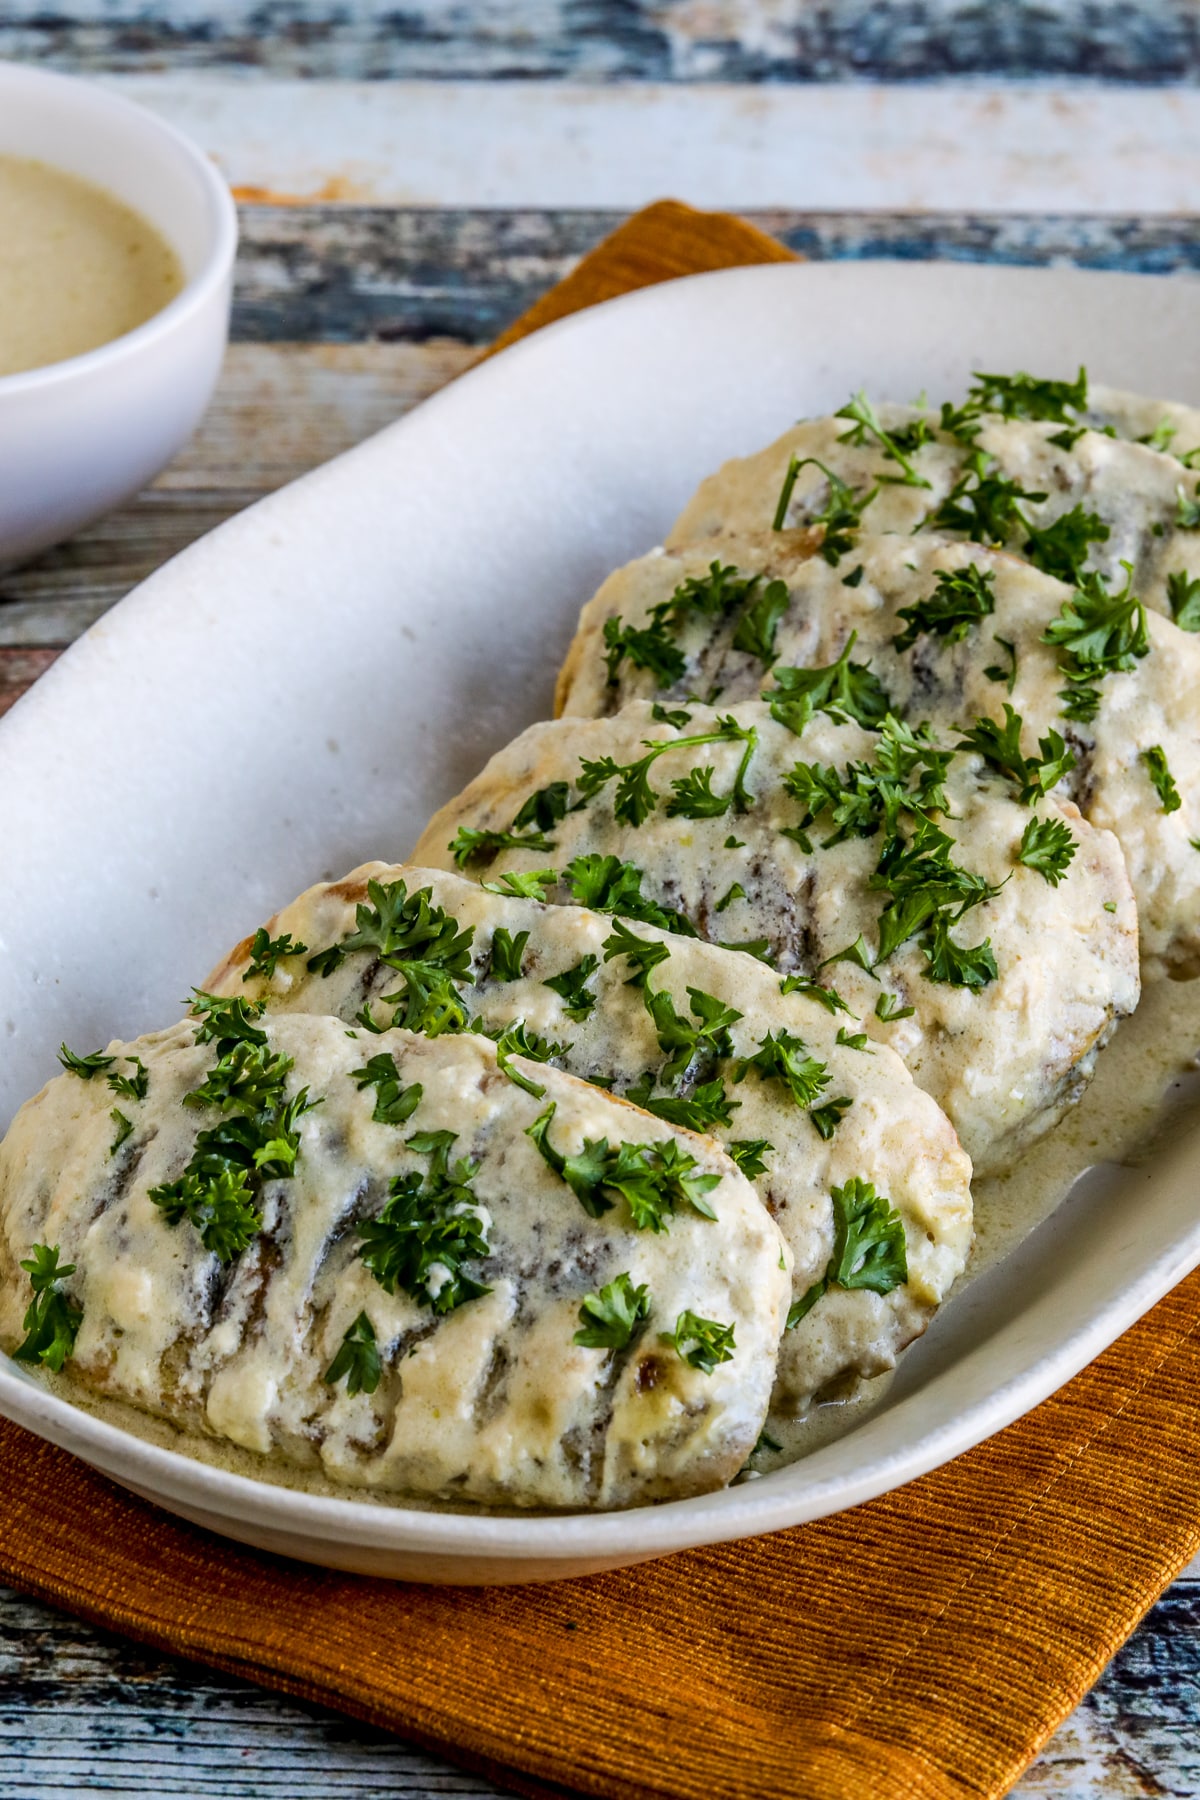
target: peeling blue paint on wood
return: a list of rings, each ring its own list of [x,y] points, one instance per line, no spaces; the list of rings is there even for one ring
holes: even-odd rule
[[[489,342],[619,222],[622,214],[587,211],[450,211],[374,208],[257,206],[243,209],[241,251],[234,309],[234,336],[245,341],[423,342],[435,337],[481,346]],[[820,215],[776,211],[749,217],[811,260],[885,258],[1043,265],[1067,263],[1086,268],[1189,274],[1200,272],[1200,217],[1161,219],[926,215]]]
[[[1200,80],[1200,14],[1191,0],[841,0],[837,4],[781,5],[765,0],[530,0],[504,7],[484,0],[227,0],[218,8],[208,0],[76,0],[60,10],[35,0],[10,0],[0,11],[0,56],[43,58],[78,70],[244,68],[280,75],[348,79],[567,79],[585,81],[906,81],[984,75],[991,79],[1069,78],[1146,83]]]

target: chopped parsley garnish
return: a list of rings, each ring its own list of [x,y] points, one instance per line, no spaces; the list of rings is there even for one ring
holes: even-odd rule
[[[1190,577],[1183,569],[1169,573],[1166,579],[1167,593],[1172,619],[1181,629],[1191,632],[1200,631],[1200,578]]]
[[[728,1128],[732,1123],[732,1115],[741,1103],[729,1100],[720,1076],[695,1086],[689,1096],[653,1094],[654,1077],[648,1073],[625,1091],[624,1098],[668,1123],[696,1132],[710,1132],[716,1127]]]
[[[390,1024],[432,1037],[467,1029],[468,1010],[461,992],[446,969],[419,962],[398,965],[404,989],[381,996],[381,1003],[396,1007]],[[358,1019],[367,1029],[378,1031],[382,1028],[373,1024],[367,1007]]]
[[[899,1005],[899,996],[894,994],[881,993],[877,999],[875,1009],[875,1015],[881,1022],[888,1023],[914,1016],[915,1009],[912,1005]]]
[[[991,664],[985,667],[984,672],[987,679],[995,683],[1004,683],[1010,696],[1014,690],[1017,676],[1018,662],[1015,645],[1011,641],[1004,639],[997,634],[993,634],[993,641],[999,644],[1008,657],[1009,666],[1007,670],[1000,664]]]
[[[860,563],[850,574],[842,578],[842,585],[851,588],[856,588],[861,584],[865,571],[864,565]]]
[[[660,942],[637,937],[621,919],[615,919],[613,933],[605,940],[603,947],[605,963],[624,955],[634,965],[634,974],[628,978],[626,985],[638,987],[644,986],[649,973],[662,962],[669,959],[670,953],[668,946]]]
[[[975,948],[962,947],[950,938],[948,922],[942,917],[934,921],[925,944],[927,958],[926,975],[934,982],[971,989],[980,989],[997,978],[998,968],[988,939]]]
[[[1009,419],[1036,420],[1071,423],[1075,415],[1087,409],[1088,385],[1086,368],[1081,366],[1074,382],[1040,379],[1020,371],[1011,376],[976,371],[968,396],[968,406],[980,412],[998,413]]]
[[[272,940],[266,927],[262,926],[255,932],[251,945],[249,966],[243,975],[243,983],[258,977],[270,980],[274,975],[279,961],[285,958],[307,954],[308,948],[303,942],[293,941],[290,933],[284,933]]]
[[[852,1033],[842,1026],[837,1032],[836,1043],[840,1046],[862,1052],[870,1053],[868,1038],[866,1032]]]
[[[77,1055],[63,1042],[57,1054],[60,1063],[65,1071],[84,1080],[91,1080],[98,1074],[111,1067],[117,1058],[97,1052],[82,1057]]]
[[[678,729],[682,729],[691,722],[692,715],[683,708],[672,709],[655,702],[651,709],[651,716],[657,722],[667,723]]]
[[[852,429],[843,434],[840,441],[862,446],[870,437],[881,448],[885,459],[896,462],[902,471],[899,476],[883,475],[882,481],[929,489],[930,483],[917,472],[909,453],[909,444],[914,435],[918,441],[910,446],[915,449],[929,439],[929,432],[923,421],[914,422],[917,427],[924,427],[924,434],[910,426],[906,434],[890,434],[884,429],[864,391],[860,390],[834,416],[852,421]]]
[[[30,1257],[19,1264],[29,1275],[33,1298],[23,1318],[24,1340],[13,1352],[14,1361],[40,1364],[59,1372],[72,1353],[83,1315],[81,1310],[70,1305],[63,1284],[75,1271],[75,1264],[59,1265],[59,1247],[33,1243]]]
[[[662,907],[640,891],[645,872],[630,863],[622,861],[615,856],[590,853],[573,860],[562,874],[578,903],[595,911],[616,914],[686,936],[697,937],[697,931],[685,915]]]
[[[1077,591],[1047,627],[1041,641],[1059,648],[1059,666],[1070,685],[1058,695],[1064,702],[1064,717],[1086,723],[1095,717],[1099,704],[1099,692],[1093,684],[1111,672],[1131,670],[1151,649],[1143,603],[1131,594],[1132,568],[1126,563],[1127,579],[1122,591],[1111,594],[1097,575],[1084,576]]]
[[[1024,490],[1018,481],[991,471],[992,459],[983,451],[975,450],[965,460],[963,472],[944,500],[923,519],[918,529],[924,531],[949,530],[962,533],[972,540],[991,546],[1003,545],[1019,529],[1030,530],[1029,522],[1021,510],[1022,502],[1041,503],[1049,497],[1044,493]]]
[[[502,982],[513,982],[521,979],[523,958],[530,934],[528,930],[520,932],[514,937],[505,927],[497,927],[492,938],[490,973],[493,979]]]
[[[425,888],[410,895],[403,879],[387,884],[368,880],[368,902],[360,902],[356,909],[356,929],[336,945],[309,958],[308,969],[328,977],[349,954],[362,951],[398,969],[413,961],[440,968],[453,978],[464,979],[470,974],[473,928],[460,931],[456,920],[433,902],[431,888]]]
[[[420,1082],[403,1086],[394,1056],[382,1051],[370,1059],[364,1067],[350,1071],[350,1076],[360,1091],[371,1086],[377,1090],[372,1117],[375,1121],[396,1126],[406,1123],[420,1103],[424,1091]]]
[[[694,617],[718,621],[749,601],[760,584],[761,576],[742,577],[734,567],[713,560],[706,575],[688,577],[674,591],[669,599],[652,606],[646,626],[625,626],[617,616],[606,620],[603,635],[606,652],[608,683],[615,684],[625,657],[636,667],[652,672],[661,688],[681,679],[688,664],[674,637]]]
[[[543,985],[558,994],[563,1001],[566,1016],[574,1022],[584,1022],[596,1006],[596,996],[586,985],[599,966],[599,959],[593,954],[588,953],[577,964],[558,975],[544,980]]]
[[[505,872],[493,881],[481,881],[480,885],[484,891],[507,897],[526,898],[545,903],[547,890],[558,882],[558,871],[550,869],[521,872]]]
[[[360,1392],[373,1393],[378,1387],[382,1371],[375,1331],[366,1312],[361,1312],[345,1333],[341,1345],[323,1378],[325,1383],[332,1385],[345,1378],[347,1395],[354,1396]]]
[[[597,1292],[585,1295],[579,1310],[580,1328],[574,1333],[573,1342],[584,1347],[611,1350],[625,1349],[630,1343],[639,1325],[649,1318],[652,1308],[648,1286],[634,1285],[629,1272],[621,1272]]]
[[[110,1157],[114,1156],[123,1144],[133,1132],[134,1128],[132,1121],[118,1109],[114,1107],[110,1111],[110,1117],[115,1129],[115,1135],[109,1151]]]
[[[448,845],[457,866],[462,869],[477,861],[491,861],[503,850],[528,850],[542,852],[554,850],[555,842],[540,832],[509,831],[460,827],[455,837]]]
[[[878,486],[862,491],[855,490],[816,458],[799,459],[793,454],[789,461],[773,520],[773,530],[783,530],[798,475],[805,466],[816,466],[827,479],[828,497],[821,511],[809,512],[804,524],[824,527],[820,554],[833,567],[852,546],[853,534],[862,527],[862,514],[878,494]]]
[[[835,663],[821,668],[803,669],[784,667],[775,669],[776,688],[763,692],[761,698],[769,702],[771,717],[799,736],[818,710],[838,719],[849,719],[867,728],[876,728],[890,712],[890,698],[869,665],[851,661],[851,653],[858,636],[853,631],[843,651]]]
[[[1188,499],[1181,484],[1176,491],[1177,502],[1174,523],[1177,529],[1194,530],[1200,527],[1200,482],[1195,491],[1197,498]]]
[[[660,687],[667,687],[682,677],[687,665],[685,656],[672,639],[667,626],[661,617],[652,617],[650,623],[643,627],[623,625],[616,616],[606,619],[603,630],[608,683],[616,685],[621,665],[627,656],[633,667],[651,671]]]
[[[820,966],[823,968],[845,962],[857,967],[878,981],[869,949],[861,932],[854,942],[838,952],[826,958]]]
[[[548,1131],[557,1110],[552,1103],[526,1131],[549,1166],[569,1185],[587,1214],[596,1219],[612,1208],[615,1194],[625,1198],[636,1229],[666,1230],[670,1216],[685,1202],[709,1220],[716,1217],[706,1195],[721,1183],[718,1175],[699,1173],[697,1159],[682,1150],[673,1139],[651,1144],[623,1143],[610,1147],[607,1140],[584,1139],[581,1149],[572,1155],[559,1152],[551,1143]]]
[[[774,1152],[775,1146],[767,1140],[754,1139],[726,1141],[724,1149],[747,1179],[754,1179],[767,1173],[766,1154]]]
[[[486,1224],[470,1184],[479,1166],[467,1157],[448,1162],[457,1134],[443,1131],[415,1134],[405,1141],[412,1152],[431,1159],[425,1176],[415,1171],[393,1177],[388,1198],[377,1218],[359,1222],[360,1259],[388,1294],[398,1288],[441,1315],[491,1290],[463,1270],[463,1263],[487,1257]]]
[[[910,648],[923,633],[938,637],[947,643],[957,643],[964,639],[974,624],[995,610],[995,572],[972,563],[958,569],[937,571],[934,594],[912,606],[898,609],[898,617],[905,621],[905,630],[891,641],[898,652]]]
[[[815,1001],[831,1014],[842,1012],[853,1018],[857,1017],[841,995],[834,990],[819,983],[813,978],[799,974],[790,974],[780,982],[780,994],[784,996],[796,992]]]
[[[810,1054],[803,1040],[783,1027],[777,1032],[769,1032],[753,1055],[738,1059],[733,1068],[734,1084],[742,1082],[752,1068],[762,1080],[777,1080],[785,1086],[798,1108],[809,1109],[816,1103],[829,1081],[828,1067]]]
[[[149,1073],[138,1056],[124,1059],[132,1064],[134,1071],[133,1075],[109,1074],[107,1080],[110,1090],[120,1096],[133,1100],[141,1100],[147,1095],[149,1082]]]
[[[889,834],[870,885],[889,894],[888,904],[880,917],[878,962],[882,962],[911,937],[918,937],[927,956],[926,975],[932,980],[967,986],[984,986],[983,975],[994,978],[996,970],[989,943],[976,952],[965,952],[949,938],[949,928],[975,906],[992,897],[996,891],[984,878],[955,864],[950,855],[954,841],[922,814],[916,815],[911,837],[906,843],[897,832]]]
[[[496,1046],[498,1068],[511,1081],[537,1099],[544,1097],[545,1087],[511,1066],[510,1058],[516,1054],[539,1063],[550,1062],[565,1055],[571,1048],[571,1044],[552,1042],[526,1026],[524,1020],[512,1021],[501,1028],[487,1025],[480,1016],[471,1022],[471,1030],[492,1039]]]
[[[1091,543],[1107,541],[1111,530],[1103,518],[1077,505],[1045,527],[1028,526],[1029,536],[1023,547],[1024,553],[1035,566],[1047,574],[1071,584],[1079,584],[1084,578],[1084,567]]]
[[[835,1242],[825,1273],[790,1308],[786,1327],[793,1330],[831,1286],[886,1295],[908,1279],[905,1233],[902,1220],[886,1196],[878,1195],[872,1183],[853,1176],[843,1186],[831,1188]]]
[[[1040,873],[1050,885],[1056,887],[1067,871],[1077,849],[1075,839],[1066,824],[1060,820],[1031,818],[1026,826],[1015,861]]]
[[[775,640],[779,623],[788,608],[790,596],[786,584],[780,580],[773,580],[746,608],[737,626],[732,641],[732,648],[754,656],[767,668],[775,661]]]
[[[827,1141],[832,1138],[842,1116],[852,1104],[851,1097],[840,1096],[813,1108],[809,1114],[809,1118],[822,1139]]]
[[[981,755],[989,765],[1008,777],[1018,787],[1020,803],[1028,804],[1044,796],[1077,765],[1074,752],[1067,748],[1060,734],[1052,729],[1039,740],[1040,757],[1026,757],[1019,747],[1023,721],[1009,703],[1004,702],[1004,726],[988,718],[979,718],[956,747],[960,750],[971,750]]]
[[[844,777],[818,764],[797,763],[782,784],[806,809],[798,832],[792,833],[807,851],[810,847],[803,834],[821,813],[829,811],[835,830],[821,845],[826,848],[852,836],[871,836],[885,824],[892,833],[901,810],[948,811],[942,781],[955,752],[939,747],[924,726],[915,730],[889,714],[883,721],[873,762],[848,763]]]
[[[1182,803],[1178,789],[1169,769],[1164,751],[1161,746],[1153,746],[1141,752],[1141,759],[1147,768],[1151,782],[1159,798],[1163,812],[1169,814],[1179,809]]]
[[[642,987],[644,1003],[654,1025],[660,1048],[668,1058],[658,1076],[664,1086],[680,1082],[698,1067],[706,1072],[717,1061],[733,1055],[729,1027],[738,1022],[743,1015],[706,992],[693,987],[687,989],[694,1024],[676,1011],[671,995],[665,990],[654,992],[647,984]]]
[[[734,1326],[700,1317],[689,1308],[679,1313],[673,1333],[659,1333],[660,1342],[672,1345],[683,1361],[707,1375],[712,1373],[718,1365],[732,1359],[735,1349]]]
[[[714,907],[714,912],[718,914],[722,913],[738,899],[746,899],[746,891],[739,882],[733,882]]]
[[[293,1060],[270,1052],[266,1034],[257,1023],[264,1005],[196,992],[193,997],[197,1044],[215,1042],[217,1061],[200,1087],[184,1096],[184,1106],[215,1108],[226,1115],[215,1126],[199,1131],[188,1163],[181,1177],[148,1191],[150,1200],[162,1210],[168,1226],[176,1226],[186,1218],[198,1232],[205,1249],[226,1264],[241,1254],[262,1227],[257,1190],[265,1180],[291,1178],[299,1148],[299,1119],[314,1106],[305,1087],[289,1101],[284,1084]]]

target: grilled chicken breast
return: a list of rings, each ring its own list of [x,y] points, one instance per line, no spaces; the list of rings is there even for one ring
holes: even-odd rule
[[[774,1406],[791,1412],[893,1366],[897,1353],[920,1333],[964,1266],[971,1239],[970,1164],[945,1116],[887,1047],[869,1044],[830,990],[782,992],[778,974],[741,955],[643,923],[629,929],[587,909],[492,893],[457,875],[418,867],[369,864],[338,882],[314,886],[236,948],[205,985],[212,992],[264,1001],[270,1012],[312,1012],[434,1031],[466,1024],[625,1097],[675,1124],[712,1132],[740,1160],[792,1249],[794,1306],[821,1288],[781,1344]],[[828,1281],[848,1199],[869,1184],[903,1227],[904,1269],[858,1270]],[[836,1130],[823,1136],[787,1079],[737,1070],[782,1034],[827,1096],[849,1099]],[[303,944],[304,953],[254,956],[267,943]]]
[[[1033,814],[978,757],[941,752],[892,724],[880,735],[819,715],[798,735],[772,719],[764,703],[743,703],[724,715],[698,705],[658,719],[647,703],[632,703],[612,718],[536,724],[503,751],[426,827],[412,860],[494,879],[547,868],[546,897],[638,917],[771,958],[780,973],[828,980],[858,1015],[871,1038],[890,1044],[949,1116],[978,1172],[1004,1167],[1075,1099],[1090,1076],[1097,1049],[1139,996],[1136,914],[1119,846],[1111,835],[1087,826],[1071,803],[1043,798],[1036,815],[1070,837],[1073,859],[1058,884],[1019,860]]]
[[[914,723],[929,719],[950,742],[983,717],[1005,727],[1007,707],[1018,715],[1021,754],[1036,758],[1041,737],[1058,730],[1075,760],[1056,790],[1121,841],[1137,902],[1144,973],[1190,976],[1200,971],[1200,669],[1200,638],[1129,601],[1092,608],[1074,590],[1009,555],[932,535],[859,537],[853,553],[854,583],[848,586],[843,568],[794,550],[789,535],[766,532],[711,540],[646,556],[613,574],[586,606],[560,682],[559,707],[567,715],[600,716],[640,697],[676,706],[690,694],[719,691],[724,703],[766,695],[786,712],[798,687],[826,709],[855,704],[852,669],[867,670],[884,691],[856,704],[889,708]],[[1156,749],[1165,760],[1178,796],[1155,790],[1152,758]],[[745,627],[767,600],[773,621],[769,645]],[[1080,647],[1099,661],[1094,674],[1071,687]]]
[[[67,1372],[87,1389],[163,1416],[186,1433],[215,1437],[354,1486],[448,1500],[559,1508],[617,1507],[709,1490],[727,1482],[747,1460],[765,1416],[792,1283],[783,1238],[745,1179],[713,1141],[680,1131],[556,1070],[514,1059],[511,1070],[545,1091],[535,1095],[504,1074],[493,1045],[481,1036],[353,1035],[340,1020],[204,1004],[204,1018],[109,1050],[110,1065],[85,1079],[64,1073],[20,1111],[0,1149],[0,1344],[14,1353],[28,1330],[35,1245],[57,1249],[63,1278],[43,1283],[40,1304],[71,1343]],[[111,1075],[144,1090],[120,1101],[128,1130],[113,1132]],[[247,1177],[239,1141],[261,1149]]]
[[[758,454],[728,462],[699,486],[667,538],[672,548],[719,535],[780,529],[799,532],[798,547],[820,547],[848,575],[855,565],[853,533],[940,531],[1010,550],[1056,576],[1080,566],[1120,590],[1130,567],[1133,590],[1150,608],[1173,617],[1180,581],[1200,579],[1200,499],[1195,476],[1170,455],[1093,430],[1063,431],[1061,424],[984,415],[971,421],[971,436],[959,440],[916,408],[888,405],[874,410],[886,442],[902,442],[916,428],[929,439],[906,455],[910,480],[885,444],[839,416],[799,423]]]

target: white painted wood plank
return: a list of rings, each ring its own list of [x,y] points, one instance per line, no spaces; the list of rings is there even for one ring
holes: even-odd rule
[[[1023,84],[682,86],[645,83],[593,87],[529,82],[301,82],[231,76],[140,75],[110,78],[110,85],[168,117],[202,144],[246,197],[437,207],[633,208],[665,193],[708,207],[866,210],[1079,211],[1160,215],[1196,209],[1200,151],[1200,90]]]

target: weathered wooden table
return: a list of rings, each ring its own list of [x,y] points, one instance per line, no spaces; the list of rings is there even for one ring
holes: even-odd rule
[[[215,153],[244,200],[232,344],[217,399],[196,438],[151,489],[80,537],[0,581],[0,712],[13,702],[81,631],[167,557],[238,509],[397,417],[470,363],[477,350],[635,205],[663,193],[744,211],[810,257],[883,256],[1081,264],[1192,275],[1200,266],[1200,214],[1192,216],[1200,132],[1200,0],[1145,0],[1136,8],[1052,0],[982,8],[952,1],[781,5],[780,0],[536,0],[497,9],[486,0],[410,0],[403,10],[278,0],[74,0],[59,14],[29,0],[0,4],[0,53],[108,75],[194,132]],[[488,1784],[354,1723],[165,1658],[0,1591],[0,1800],[42,1800],[61,1792],[194,1797],[492,1794]],[[1200,1795],[1200,1563],[1171,1590],[1016,1790],[1019,1796],[1101,1800]],[[1052,74],[1065,87],[926,85],[927,81],[974,73],[1019,80]],[[892,86],[842,85],[863,75]]]

